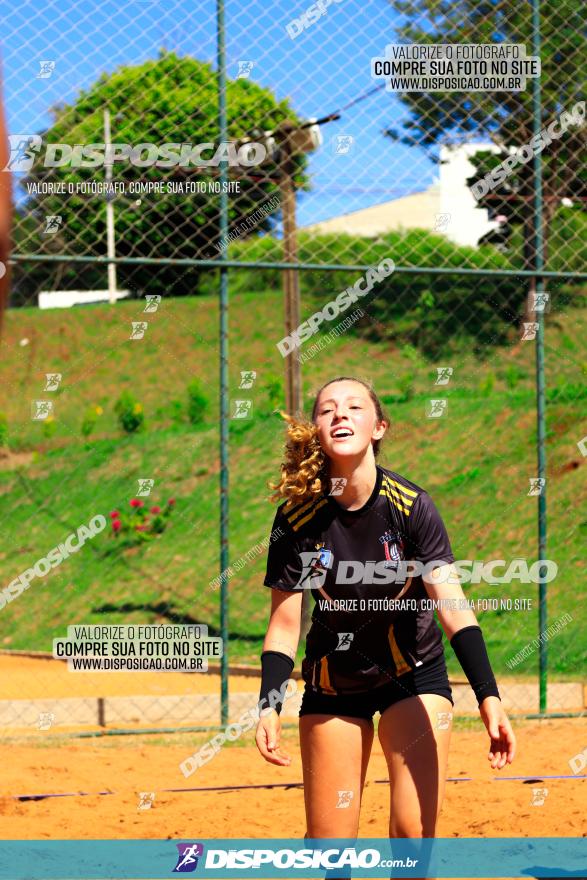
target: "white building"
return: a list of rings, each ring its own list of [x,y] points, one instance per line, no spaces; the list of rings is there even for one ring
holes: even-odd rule
[[[318,233],[333,233],[338,232],[369,237],[374,237],[390,231],[419,228],[438,232],[459,245],[476,246],[482,236],[500,226],[498,222],[489,220],[487,209],[479,208],[465,180],[474,174],[475,167],[469,160],[470,155],[485,149],[496,153],[500,151],[496,145],[484,143],[468,143],[454,147],[442,146],[440,150],[440,161],[438,178],[433,184],[423,191],[363,209],[338,216],[322,222],[303,227],[307,231],[314,231]]]

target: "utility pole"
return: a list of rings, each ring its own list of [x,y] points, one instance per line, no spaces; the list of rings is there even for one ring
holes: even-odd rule
[[[109,259],[114,259],[115,255],[114,217],[113,194],[106,191],[106,197],[107,254]],[[109,301],[112,305],[116,300],[116,289],[117,285],[116,272],[116,264],[113,262],[108,262],[108,279]],[[109,109],[104,109],[104,129],[105,157],[108,157],[111,140],[110,113]],[[105,160],[105,179],[107,184],[112,181],[112,164]]]
[[[295,156],[315,151],[322,143],[320,125],[339,118],[339,114],[335,113],[320,119],[311,119],[302,124],[284,121],[275,130],[262,132],[258,128],[241,141],[241,145],[251,141],[252,137],[263,138],[271,160],[276,162],[283,223],[283,262],[297,263],[296,201],[294,179],[296,169]],[[299,269],[283,269],[284,315],[285,335],[288,336],[300,326]],[[287,413],[294,416],[299,415],[302,409],[301,365],[295,349],[285,357],[285,408]]]
[[[296,206],[294,180],[295,168],[295,155],[312,151],[322,142],[319,128],[313,124],[301,128],[285,121],[275,132],[279,150],[278,158],[279,178],[283,224],[283,248],[284,262],[293,263],[297,262]],[[302,412],[301,368],[297,347],[285,357],[285,376],[286,410],[290,415],[297,416]],[[300,326],[300,307],[299,274],[298,269],[285,269],[283,273],[285,316],[285,335],[288,336]],[[301,637],[305,638],[310,627],[311,621],[310,591],[303,591],[301,618]]]
[[[283,223],[283,250],[284,262],[294,263],[297,259],[296,208],[294,181],[295,165],[290,134],[295,127],[285,122],[276,133],[279,140],[279,182]],[[289,336],[300,325],[300,309],[299,276],[297,269],[285,269],[283,273],[284,307],[285,319],[285,335]],[[299,415],[302,409],[301,378],[301,368],[296,348],[285,356],[285,385],[286,411],[291,415]]]

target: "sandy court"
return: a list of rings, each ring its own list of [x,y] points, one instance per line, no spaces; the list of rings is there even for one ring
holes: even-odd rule
[[[70,672],[65,661],[8,654],[0,654],[0,700],[65,698],[84,697],[185,694],[200,693],[219,694],[219,675],[213,673],[189,674],[178,672],[118,672],[106,673]],[[244,692],[254,690],[257,686],[257,680],[253,677],[230,674],[230,692]]]
[[[167,792],[163,789],[266,785],[270,783],[300,783],[302,774],[296,728],[284,731],[284,743],[292,758],[291,767],[281,768],[266,764],[258,754],[250,731],[234,744],[223,747],[212,760],[186,779],[179,770],[179,763],[203,743],[202,734],[103,737],[96,739],[51,738],[3,743],[11,758],[4,762],[0,806],[2,839],[22,839],[250,837],[256,838],[302,836],[305,828],[302,788],[290,788]],[[448,782],[438,833],[439,837],[582,836],[586,834],[587,778],[545,779],[549,775],[571,775],[568,760],[584,749],[585,719],[517,723],[518,757],[501,775],[531,776],[544,782],[493,781],[500,774],[488,768],[486,735],[482,729],[453,731],[447,777],[472,777],[472,781]],[[388,785],[376,782],[387,778],[384,757],[375,738],[362,808],[360,836],[385,837],[388,831]],[[20,802],[11,795],[88,792],[92,795]],[[546,787],[549,791],[542,806],[531,806],[534,787]],[[156,792],[149,810],[138,810],[139,792]],[[98,797],[99,791],[114,792]]]
[[[252,728],[233,743],[227,744],[207,763],[186,779],[178,765],[216,734],[212,731],[74,737],[64,735],[66,728],[17,730],[4,727],[1,738],[5,756],[0,792],[0,839],[190,839],[303,837],[305,826],[302,775],[296,719],[284,718],[283,744],[292,757],[291,767],[281,768],[266,764],[256,750]],[[587,834],[587,779],[573,774],[568,761],[585,749],[587,726],[585,718],[514,721],[519,750],[514,764],[499,773],[490,769],[486,758],[488,739],[480,721],[459,722],[457,717],[450,751],[445,801],[437,832],[439,837],[573,837]],[[194,694],[218,695],[219,676],[162,673],[71,674],[60,661],[2,655],[0,661],[0,701],[43,700],[77,697],[125,697]],[[387,837],[389,816],[389,789],[385,759],[375,736],[361,812],[360,837]],[[242,695],[258,691],[258,678],[230,675],[230,693]],[[139,809],[140,792],[155,793],[150,809]],[[536,787],[549,789],[542,805],[532,805]],[[23,801],[14,796],[48,794],[71,795]],[[536,781],[502,780],[503,776],[524,776]],[[266,788],[278,782],[292,787]],[[569,776],[550,780],[547,776]]]
[[[100,726],[109,729],[169,729],[217,725],[220,718],[220,675],[216,672],[186,674],[182,672],[88,672],[69,671],[65,661],[0,653],[0,735],[44,735],[37,728],[40,712],[52,713],[55,717],[53,732],[65,733],[100,730]],[[229,686],[230,704],[230,719],[237,718],[245,708],[254,704],[259,688],[259,676],[231,674]],[[104,704],[104,712],[100,708],[100,701]]]

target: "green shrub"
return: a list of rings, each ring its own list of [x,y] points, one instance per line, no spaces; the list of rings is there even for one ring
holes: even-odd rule
[[[399,378],[398,384],[401,392],[395,402],[406,402],[412,399],[414,395],[414,386],[415,374],[411,371],[404,374]]]
[[[546,389],[546,400],[553,402],[560,402],[573,403],[587,398],[587,386],[583,384],[569,382],[563,377],[559,377],[555,386]]]
[[[184,417],[184,407],[181,401],[176,399],[170,401],[168,410],[171,420],[174,424],[179,424],[183,421]]]
[[[158,505],[152,505],[148,511],[143,500],[138,498],[134,498],[129,501],[131,513],[122,512],[118,509],[113,510],[110,514],[112,531],[112,535],[121,550],[130,547],[150,541],[165,531],[170,516],[176,503],[174,498],[169,499],[163,508]]]
[[[53,415],[48,415],[47,418],[41,421],[42,426],[43,436],[47,439],[53,437],[56,432],[56,427],[57,425],[56,420]]]
[[[411,274],[394,272],[349,308],[348,312],[360,306],[366,307],[372,320],[352,327],[351,332],[376,341],[390,339],[417,348],[422,355],[432,358],[445,351],[450,340],[480,350],[486,345],[506,342],[511,324],[519,321],[523,313],[524,293],[515,279],[456,275]],[[377,240],[344,234],[314,235],[300,231],[298,251],[300,261],[318,263],[327,260],[332,263],[376,266],[385,258],[391,258],[399,266],[449,266],[488,269],[510,268],[508,258],[491,247],[476,248],[457,246],[440,235],[423,230],[389,232]],[[359,270],[335,272],[303,271],[299,272],[302,304],[301,320],[305,320],[319,306],[335,298],[339,292],[355,283],[364,274]],[[235,243],[233,257],[245,261],[263,260],[271,262],[282,259],[282,242],[266,237]],[[280,292],[282,280],[278,269],[248,270],[235,271],[231,289],[240,290],[270,289]],[[344,318],[342,312],[336,320]]]
[[[120,426],[125,432],[129,434],[137,432],[144,428],[144,415],[142,406],[129,391],[124,391],[119,398],[114,407]]]
[[[349,331],[374,341],[390,340],[413,345],[427,358],[434,359],[452,349],[471,350],[479,356],[490,346],[505,344],[514,337],[523,318],[528,284],[515,276],[463,275],[394,272],[348,309],[365,306],[372,320],[354,324]],[[375,239],[338,233],[318,234],[300,231],[298,239],[299,262],[376,266],[385,258],[392,258],[397,266],[450,269],[495,270],[514,270],[523,264],[523,244],[520,228],[516,227],[506,253],[490,245],[475,247],[457,245],[441,235],[427,230],[392,231]],[[567,264],[580,270],[581,258],[587,258],[587,216],[576,209],[560,209],[549,226],[549,252],[552,256],[552,268],[564,268]],[[299,270],[302,322],[362,276],[362,270],[337,271]],[[237,241],[231,246],[230,257],[243,262],[276,262],[283,259],[282,241],[266,235]],[[231,292],[270,290],[279,296],[282,288],[282,272],[270,269],[240,269],[231,273]],[[554,305],[559,308],[579,303],[585,283],[553,283],[549,287]],[[208,278],[210,292],[217,289],[217,279]],[[342,312],[332,324],[344,317]]]
[[[196,425],[203,421],[209,404],[208,398],[204,392],[202,384],[199,379],[194,379],[188,386],[187,390],[188,398],[188,418],[191,424]]]
[[[514,390],[517,386],[520,380],[527,377],[527,372],[515,364],[509,364],[502,374],[507,387],[511,390]]]
[[[81,434],[85,437],[89,437],[96,425],[98,418],[103,413],[102,407],[98,406],[92,406],[87,409],[81,424]]]

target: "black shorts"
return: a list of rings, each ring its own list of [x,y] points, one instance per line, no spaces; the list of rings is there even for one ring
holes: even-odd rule
[[[348,716],[372,720],[376,711],[383,713],[389,706],[409,697],[422,694],[436,694],[446,697],[454,707],[446,666],[444,652],[439,657],[414,669],[398,678],[393,679],[387,684],[366,692],[351,694],[332,695],[316,693],[307,683],[303,693],[299,716],[311,714],[328,714],[336,716]]]

